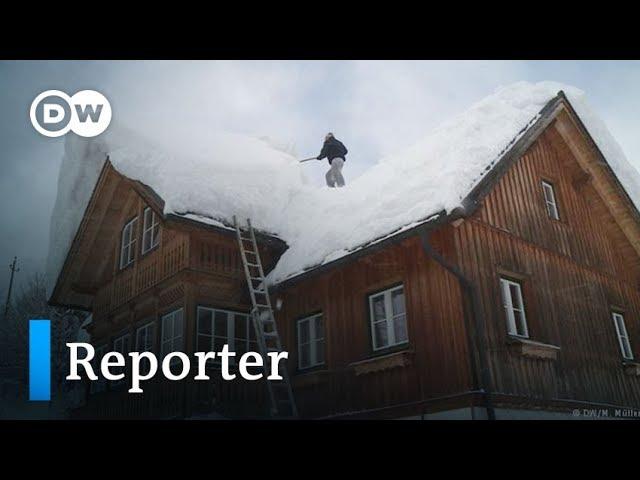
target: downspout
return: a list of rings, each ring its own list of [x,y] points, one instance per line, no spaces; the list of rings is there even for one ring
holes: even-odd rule
[[[487,360],[484,338],[485,324],[476,287],[461,271],[458,267],[447,262],[441,254],[434,249],[430,243],[430,230],[426,225],[419,233],[423,249],[426,255],[434,260],[458,279],[463,295],[464,324],[467,335],[467,344],[469,352],[469,360],[473,386],[472,390],[478,390],[483,391],[488,420],[495,420],[495,412],[491,398],[492,386],[491,377]]]

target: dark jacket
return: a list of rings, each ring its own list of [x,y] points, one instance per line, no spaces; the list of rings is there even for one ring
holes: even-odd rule
[[[317,159],[321,160],[326,157],[331,165],[333,158],[341,158],[346,161],[346,155],[348,151],[344,145],[340,141],[333,137],[329,137],[324,143],[321,151]]]

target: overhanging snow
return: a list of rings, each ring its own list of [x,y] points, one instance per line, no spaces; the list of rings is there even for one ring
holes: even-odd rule
[[[365,245],[406,229],[439,212],[451,213],[501,157],[505,150],[531,126],[545,105],[563,90],[636,206],[640,208],[640,182],[637,170],[630,164],[602,121],[589,109],[580,90],[553,82],[530,83],[521,82],[502,88],[445,123],[411,147],[382,159],[343,189],[318,188],[308,184],[295,157],[272,142],[240,135],[211,133],[194,128],[146,141],[132,132],[114,127],[96,139],[67,138],[57,198],[52,220],[48,275],[50,282],[55,282],[106,156],[120,173],[152,187],[165,200],[165,213],[188,213],[190,219],[221,226],[234,216],[251,219],[256,228],[276,235],[290,245],[269,277],[270,282],[277,283],[349,254]]]

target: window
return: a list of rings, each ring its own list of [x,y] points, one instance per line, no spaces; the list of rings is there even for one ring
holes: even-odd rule
[[[556,198],[553,185],[550,182],[542,181],[543,192],[546,206],[549,217],[559,221],[559,213],[557,205]]]
[[[634,357],[632,352],[628,335],[623,315],[614,311],[612,315],[614,322],[622,355],[624,359],[629,360],[633,360]]]
[[[114,351],[118,352],[126,356],[129,352],[129,344],[130,338],[129,334],[124,334],[114,340]]]
[[[144,209],[143,218],[143,227],[142,250],[142,254],[144,254],[158,245],[160,236],[160,227],[158,218],[155,212],[149,207]]]
[[[161,339],[161,356],[163,357],[172,352],[177,351],[182,351],[183,347],[183,309],[181,308],[162,317],[162,323],[161,328],[162,332]],[[178,361],[175,357],[174,360]]]
[[[107,345],[102,345],[95,348],[95,354],[93,359],[91,362],[94,372],[98,372],[100,369],[100,363],[105,354],[107,353],[108,347]],[[90,383],[90,393],[93,394],[102,392],[106,390],[106,379],[102,375],[98,375],[98,380],[92,381]]]
[[[236,358],[249,351],[257,351],[257,343],[251,317],[247,314],[198,306],[197,311],[197,351],[220,351],[224,345],[228,345],[229,350],[236,353]]]
[[[370,315],[373,349],[378,350],[408,342],[406,321],[405,304],[403,285],[369,296]]]
[[[113,343],[113,351],[121,353],[122,355],[126,357],[130,350],[130,334],[125,334],[116,338]],[[127,367],[116,367],[111,369],[112,373],[117,374],[124,373],[124,369]],[[120,384],[124,380],[120,379],[113,382],[114,385]]]
[[[501,278],[500,280],[503,303],[507,320],[507,330],[510,335],[524,337],[528,337],[528,331],[521,286],[520,283],[505,278]]]
[[[323,318],[322,314],[318,314],[297,321],[298,355],[298,369],[304,369],[325,364],[324,353],[324,339]]]
[[[151,322],[137,329],[136,336],[136,351],[141,352],[148,351],[152,351],[153,347],[153,342],[154,324],[155,323]]]
[[[139,352],[153,351],[154,337],[154,323],[150,322],[137,329],[136,334],[136,351]],[[145,358],[140,361],[140,373],[144,375],[149,373],[151,366],[149,359]]]
[[[122,269],[133,263],[135,254],[136,235],[137,217],[127,223],[122,230],[120,260],[120,268]]]

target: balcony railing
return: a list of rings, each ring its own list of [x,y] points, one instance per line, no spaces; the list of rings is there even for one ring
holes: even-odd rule
[[[132,267],[118,273],[110,284],[101,289],[96,296],[94,307],[94,313],[96,317],[105,315],[119,307],[138,295],[188,266],[189,261],[188,242],[188,237],[178,236],[161,245],[158,251],[149,254],[138,260]]]

